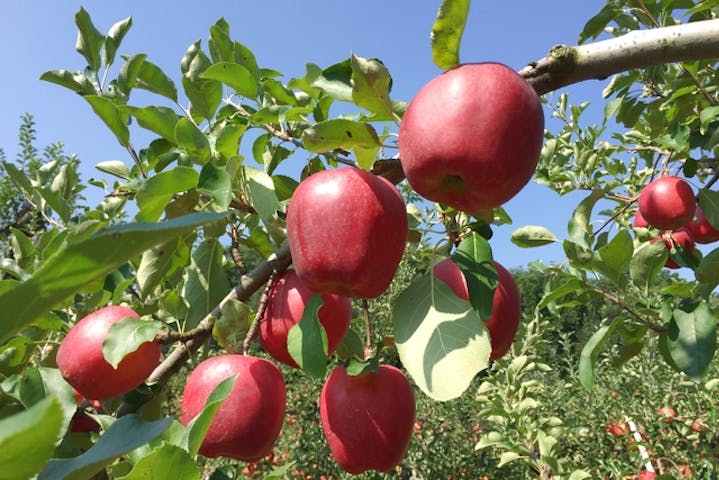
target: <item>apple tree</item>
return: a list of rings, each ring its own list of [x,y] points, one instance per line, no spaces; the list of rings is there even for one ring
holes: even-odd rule
[[[333,458],[346,472],[390,471],[402,461],[415,425],[415,394],[443,402],[465,395],[478,374],[485,376],[477,403],[492,417],[510,414],[496,406],[502,386],[494,375],[500,368],[518,382],[549,366],[533,361],[531,348],[551,315],[600,298],[621,312],[604,323],[584,345],[578,367],[581,385],[593,389],[597,355],[618,337],[619,366],[647,347],[659,349],[667,368],[697,379],[706,374],[716,350],[716,287],[719,282],[719,195],[716,191],[719,110],[715,79],[719,45],[719,7],[713,1],[611,0],[584,26],[576,46],[558,46],[517,73],[499,63],[463,63],[457,55],[470,1],[443,0],[432,30],[432,59],[445,71],[407,102],[392,97],[392,76],[380,60],[354,55],[331,66],[308,64],[304,75],[291,78],[261,64],[221,18],[210,27],[206,48],[199,40],[188,47],[175,80],[143,53],[119,55],[132,18],[120,20],[103,35],[83,8],[76,13],[80,70],[50,69],[40,77],[81,96],[128,154],[128,161],[106,161],[95,166],[114,180],[92,182],[106,193],[97,206],[78,208],[77,162],[58,155],[41,166],[1,163],[30,229],[9,225],[0,284],[0,470],[6,478],[90,478],[101,472],[108,478],[202,478],[197,456],[253,462],[269,454],[283,427],[287,388],[278,362],[323,383],[317,414]],[[526,342],[513,342],[522,315],[516,282],[492,252],[492,229],[512,221],[503,205],[532,179],[559,194],[585,192],[562,233],[537,225],[516,226],[511,241],[527,249],[560,242],[567,260],[544,268],[544,295],[528,316]],[[523,442],[497,430],[478,438],[477,449],[499,448],[502,464],[522,459],[542,478],[589,478],[556,451],[556,418],[522,424]],[[581,81],[608,78],[603,123],[585,124],[586,103],[572,104],[561,88]],[[172,377],[188,367],[192,370],[178,398],[167,398]],[[401,259],[413,262],[411,282],[394,282]],[[387,321],[378,322],[371,304],[391,297]],[[137,89],[152,93],[156,101],[142,106],[132,98]],[[522,389],[524,411],[530,408],[535,379]],[[154,137],[146,146],[132,141],[139,129]],[[179,415],[165,414],[167,400],[181,403]],[[660,272],[668,268],[686,273],[667,282]],[[268,477],[282,478],[291,466],[287,463]],[[545,128],[545,110],[558,128]]]

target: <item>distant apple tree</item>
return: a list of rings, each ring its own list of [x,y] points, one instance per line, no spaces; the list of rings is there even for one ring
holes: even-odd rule
[[[308,63],[305,74],[291,78],[263,65],[245,45],[234,39],[224,18],[210,26],[206,48],[200,40],[189,46],[180,64],[181,77],[175,80],[145,54],[120,54],[122,41],[133,25],[129,16],[101,34],[82,7],[76,14],[78,69],[47,70],[40,78],[80,95],[127,153],[127,160],[104,161],[95,166],[112,180],[91,180],[104,196],[100,204],[82,207],[78,160],[51,146],[40,159],[36,152],[24,152],[19,163],[2,158],[0,246],[4,249],[0,281],[0,479],[107,478],[203,478],[197,455],[221,401],[231,395],[232,381],[219,384],[189,424],[165,413],[172,376],[219,352],[269,357],[256,337],[277,280],[292,263],[287,216],[295,189],[306,178],[335,168],[367,170],[399,188],[406,205],[408,226],[403,268],[412,272],[377,299],[353,299],[353,321],[336,353],[328,357],[327,333],[318,320],[321,301],[312,300],[288,335],[287,350],[301,370],[319,383],[339,364],[353,376],[376,372],[380,363],[394,362],[415,383],[417,393],[440,402],[474,394],[472,380],[483,375],[477,407],[500,424],[520,411],[529,412],[538,383],[530,377],[551,367],[535,360],[532,350],[549,318],[601,298],[614,311],[582,347],[577,376],[586,390],[594,387],[598,356],[611,350],[619,367],[648,347],[659,349],[666,367],[700,380],[715,360],[717,320],[716,289],[719,281],[719,193],[713,188],[719,177],[719,99],[716,80],[719,50],[719,4],[709,0],[611,0],[583,26],[577,46],[556,46],[518,72],[540,97],[549,116],[532,180],[562,195],[585,192],[562,233],[542,227],[542,209],[536,209],[537,225],[513,226],[512,242],[528,249],[559,242],[567,258],[557,265],[536,266],[545,278],[543,297],[525,317],[526,343],[515,342],[507,357],[493,362],[487,325],[499,279],[492,254],[492,230],[511,221],[512,212],[500,207],[468,212],[420,196],[405,179],[397,137],[408,103],[392,97],[390,71],[368,51],[325,67]],[[123,395],[98,402],[74,393],[56,364],[57,347],[80,318],[109,305],[127,305],[141,318],[121,320],[101,342],[104,357],[115,366],[147,341],[162,344],[162,359],[143,384]],[[522,440],[498,429],[478,437],[476,449],[495,448],[502,463],[525,461],[538,478],[588,479],[591,474],[561,455],[556,437],[561,420],[531,417],[518,427]],[[458,53],[470,0],[443,0],[431,34],[434,63],[446,70],[461,65]],[[640,197],[646,186],[662,177],[677,177],[691,189],[682,206],[685,221],[657,228],[636,218],[655,214],[652,204],[675,206],[673,196],[653,202]],[[603,122],[585,123],[586,102],[572,103],[562,88],[588,79],[606,79]],[[432,266],[449,255],[461,269],[469,287],[466,300],[433,275]],[[501,393],[498,371],[522,385],[517,406]],[[140,106],[131,95],[139,89],[155,94],[156,102]],[[289,478],[292,464],[281,464],[265,478]],[[90,432],[77,437],[79,412],[90,419]],[[389,301],[390,316],[373,312],[373,303]],[[145,146],[132,139],[141,130],[156,137]],[[691,243],[680,242],[677,231],[683,228],[691,232]],[[683,276],[659,274],[668,267],[683,268]],[[353,113],[337,114],[337,104],[353,106]],[[31,118],[22,124],[26,135],[32,135]]]

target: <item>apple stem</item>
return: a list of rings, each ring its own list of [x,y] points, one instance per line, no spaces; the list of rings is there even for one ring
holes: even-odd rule
[[[247,355],[252,341],[257,335],[259,327],[259,324],[265,313],[269,300],[269,294],[279,273],[277,269],[273,269],[258,302],[258,308],[255,316],[246,335],[242,345],[242,349],[243,355]]]
[[[374,349],[372,345],[372,334],[368,300],[366,299],[362,299],[363,316],[365,331],[365,344],[364,353],[365,361],[373,357],[375,353]]]

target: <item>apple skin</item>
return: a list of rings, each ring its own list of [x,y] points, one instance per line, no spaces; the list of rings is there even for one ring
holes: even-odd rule
[[[497,207],[508,201],[524,187],[534,174],[543,144],[544,116],[540,100],[533,88],[512,69],[501,63],[487,63],[462,64],[447,71],[428,82],[411,101],[403,117],[399,131],[399,146],[400,160],[408,182],[418,194],[428,199],[472,214]]]
[[[415,422],[415,400],[412,387],[406,376],[398,368],[388,365],[380,365],[377,371],[356,376],[349,376],[343,366],[337,366],[326,379],[320,397],[320,413],[321,425],[333,457],[341,468],[353,475],[372,470],[384,473],[395,467],[401,460],[408,448]]]
[[[637,478],[637,480],[651,480],[656,478],[657,477],[657,473],[645,470],[641,472],[640,472]]]
[[[698,205],[695,211],[695,219],[687,224],[685,228],[691,232],[696,243],[701,244],[710,244],[719,241],[719,231],[708,221],[701,208]]]
[[[301,281],[294,270],[287,270],[277,279],[269,293],[269,297],[267,307],[259,325],[260,338],[264,348],[274,359],[294,368],[300,368],[290,355],[287,348],[287,338],[290,329],[301,320],[307,303],[313,294]],[[323,303],[318,312],[318,318],[327,333],[328,345],[328,354],[332,353],[343,339],[348,329],[352,315],[352,307],[349,298],[334,294],[321,294]]]
[[[301,182],[294,193],[287,211],[287,236],[295,270],[303,283],[312,291],[318,293],[335,293],[346,297],[375,298],[384,292],[391,282],[404,252],[408,233],[408,224],[405,204],[398,190],[387,180],[357,168],[342,167],[315,173]]]
[[[648,228],[649,226],[647,222],[642,215],[641,211],[637,210],[634,217],[633,223],[634,227],[641,228]]]
[[[620,422],[616,421],[615,422],[611,422],[606,425],[605,431],[611,435],[617,437],[625,435],[630,432],[628,425],[624,422]]]
[[[674,422],[677,415],[676,411],[671,407],[664,406],[658,409],[657,413],[662,420],[662,422],[670,424]]]
[[[649,243],[655,243],[661,240],[663,241],[667,249],[670,250],[675,243],[681,246],[686,250],[690,252],[694,252],[696,248],[694,239],[690,231],[684,227],[677,230],[669,232],[665,232],[652,239]],[[665,265],[666,268],[675,269],[681,268],[682,267],[669,256]]]
[[[250,462],[258,461],[271,452],[274,444],[280,433],[286,409],[286,389],[283,377],[276,365],[267,359],[239,354],[227,354],[208,358],[195,367],[187,379],[183,392],[180,410],[180,422],[186,425],[203,410],[207,399],[214,389],[224,380],[234,375],[238,376],[231,392],[218,409],[199,450],[201,454],[207,457],[225,457]]]
[[[509,350],[517,332],[521,316],[521,304],[519,290],[512,276],[502,265],[495,261],[494,265],[497,271],[499,282],[494,294],[492,313],[486,323],[490,336],[492,351],[490,355],[490,360],[497,360],[504,356]],[[433,275],[438,279],[446,283],[459,298],[469,301],[469,294],[466,280],[460,268],[449,258],[445,258],[433,266]]]
[[[664,176],[654,180],[645,186],[640,193],[638,203],[641,214],[649,225],[662,230],[674,230],[687,224],[693,219],[696,207],[696,198],[690,185],[683,179],[672,176]]]
[[[127,355],[115,369],[105,360],[102,350],[103,343],[111,326],[126,317],[140,318],[136,312],[126,306],[109,306],[97,310],[84,317],[73,326],[62,341],[56,357],[58,367],[62,375],[71,386],[85,398],[96,400],[104,400],[128,393],[143,383],[159,363],[161,351],[160,346],[156,341],[142,343],[137,350]]]

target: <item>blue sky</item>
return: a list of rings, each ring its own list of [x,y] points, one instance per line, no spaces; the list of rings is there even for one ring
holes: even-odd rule
[[[389,1],[289,0],[261,1],[155,2],[128,0],[120,2],[92,1],[77,3],[70,1],[0,0],[3,12],[0,33],[0,44],[5,46],[4,68],[0,76],[0,145],[10,160],[17,154],[17,131],[22,113],[34,114],[40,146],[60,140],[64,143],[66,152],[80,156],[83,178],[104,177],[93,165],[106,160],[123,160],[130,166],[131,160],[87,104],[67,89],[37,79],[44,71],[52,69],[82,70],[85,60],[74,50],[76,35],[74,16],[81,6],[89,12],[96,27],[104,33],[117,21],[132,16],[133,26],[120,47],[119,54],[145,53],[179,84],[179,63],[188,46],[201,38],[204,48],[210,26],[222,16],[230,23],[232,37],[253,50],[260,65],[283,72],[285,80],[304,74],[307,61],[324,67],[343,60],[353,52],[360,56],[381,58],[394,78],[392,98],[408,101],[428,81],[441,72],[431,61],[429,34],[440,1]],[[598,0],[517,0],[510,2],[474,1],[460,52],[463,62],[498,61],[518,70],[530,61],[540,59],[555,44],[574,44],[586,21],[605,4]],[[512,230],[526,224],[546,225],[563,238],[569,215],[581,196],[558,197],[546,187],[530,184],[505,206],[515,224],[497,228],[491,242],[495,258],[507,267],[518,267],[537,259],[553,263],[565,257],[558,245],[526,250],[509,243]],[[602,106],[601,92],[607,81],[591,81],[565,89],[573,102],[591,101],[590,113],[599,123]],[[130,104],[142,106],[159,99],[134,94]],[[130,133],[137,148],[143,147],[141,131],[135,127]]]

